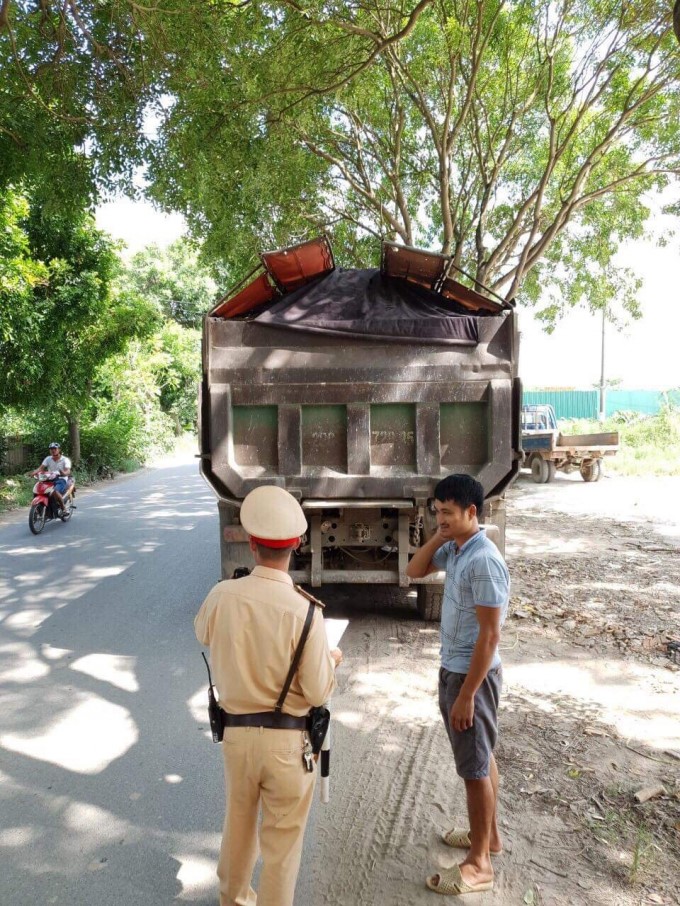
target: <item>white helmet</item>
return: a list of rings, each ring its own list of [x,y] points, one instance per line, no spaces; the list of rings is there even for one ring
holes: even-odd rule
[[[289,492],[279,486],[261,486],[253,490],[245,497],[240,510],[240,521],[246,532],[258,542],[268,547],[279,548],[295,546],[300,536],[307,532],[307,520],[299,503]]]

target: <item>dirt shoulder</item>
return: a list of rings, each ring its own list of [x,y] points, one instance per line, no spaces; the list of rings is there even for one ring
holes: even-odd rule
[[[500,815],[506,850],[496,863],[496,891],[471,898],[478,903],[626,906],[676,903],[680,860],[680,670],[666,654],[666,642],[680,637],[680,557],[672,518],[657,532],[653,511],[621,507],[621,496],[633,491],[632,479],[610,479],[590,497],[591,484],[539,486],[521,480],[509,497],[508,560],[513,580],[512,605],[502,640],[505,682],[497,757],[502,776]],[[423,887],[425,875],[461,860],[461,854],[440,842],[440,832],[465,820],[464,788],[455,775],[435,700],[439,643],[437,627],[414,619],[410,591],[402,595],[376,590],[373,603],[346,587],[327,594],[330,615],[350,615],[339,691],[334,701],[333,801],[317,811],[309,867],[296,901],[351,906],[414,906],[437,898]],[[614,518],[603,510],[607,497],[618,502]],[[657,793],[638,804],[634,793],[655,788]]]
[[[547,861],[539,854],[532,858],[544,866],[542,884],[551,902],[563,902],[553,895],[575,883],[589,895],[574,902],[675,903],[680,872],[680,668],[669,645],[680,640],[680,542],[676,514],[664,508],[680,493],[678,480],[609,479],[588,496],[589,488],[571,481],[557,482],[542,494],[536,486],[520,480],[509,498],[508,560],[513,578],[512,608],[505,635],[508,688],[500,760],[504,762],[506,804],[521,810],[529,822],[563,824],[572,841],[534,838]],[[654,788],[660,792],[639,804],[634,794],[644,797]],[[526,839],[526,828],[518,826],[519,834]],[[527,756],[536,763],[527,771]]]

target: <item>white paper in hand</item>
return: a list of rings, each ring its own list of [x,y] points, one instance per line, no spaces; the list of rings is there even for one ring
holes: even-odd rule
[[[339,643],[350,621],[345,619],[324,618],[324,624],[330,650],[339,647]]]

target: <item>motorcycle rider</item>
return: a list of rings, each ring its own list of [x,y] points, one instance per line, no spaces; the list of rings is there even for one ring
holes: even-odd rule
[[[62,454],[60,444],[56,442],[49,443],[50,454],[44,459],[39,467],[32,473],[32,477],[36,478],[42,472],[58,472],[60,477],[55,480],[53,494],[60,510],[64,508],[63,494],[68,486],[69,478],[71,474],[71,462],[69,458]]]

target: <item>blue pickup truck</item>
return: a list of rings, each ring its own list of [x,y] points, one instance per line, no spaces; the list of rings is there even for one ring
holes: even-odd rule
[[[524,453],[524,467],[530,469],[534,483],[545,483],[553,480],[558,469],[567,473],[578,469],[584,482],[598,481],[602,474],[604,457],[615,455],[619,448],[619,433],[615,432],[583,435],[565,435],[559,431],[554,410],[550,404],[538,405],[523,405],[521,411],[522,433],[522,446]]]

